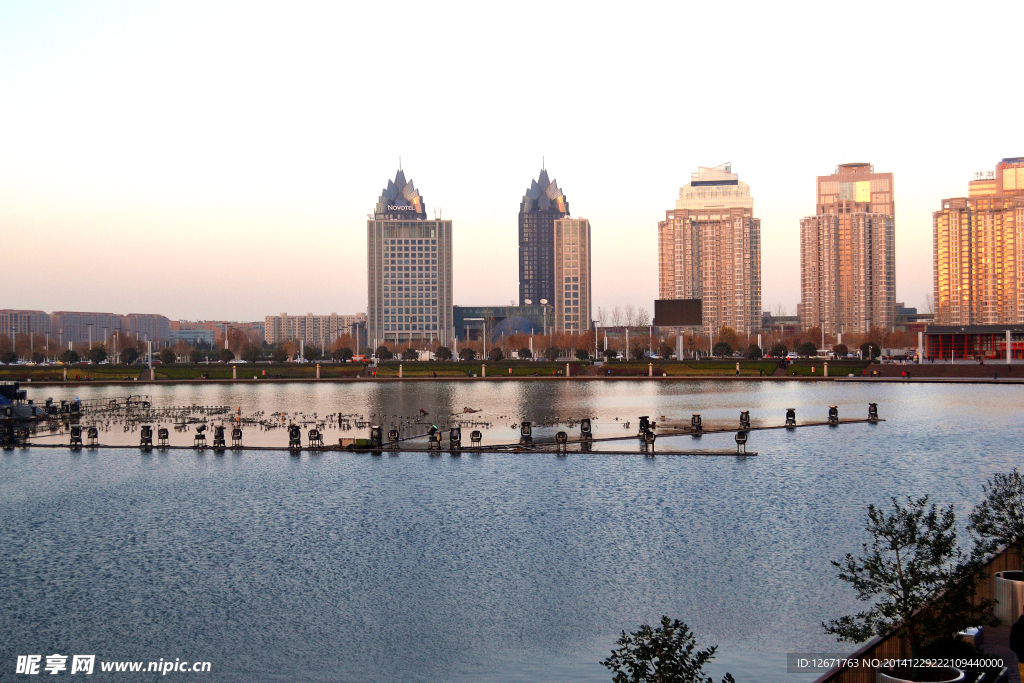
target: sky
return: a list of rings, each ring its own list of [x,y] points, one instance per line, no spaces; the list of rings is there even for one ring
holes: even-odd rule
[[[543,163],[567,196],[572,214],[592,221],[594,309],[630,304],[651,309],[657,294],[657,226],[697,167],[728,163],[751,188],[762,237],[762,307],[795,310],[799,297],[799,218],[814,213],[815,178],[846,162],[866,162],[895,175],[897,300],[921,307],[932,288],[932,213],[946,197],[964,196],[975,171],[992,170],[1001,158],[1024,155],[1017,41],[1024,3],[686,3],[259,3],[31,2],[5,1],[0,14],[0,308],[160,313],[174,319],[258,320],[277,313],[352,313],[366,310],[366,218],[399,162],[425,198],[428,212],[453,221],[455,304],[506,304],[518,297],[517,214],[522,196]]]

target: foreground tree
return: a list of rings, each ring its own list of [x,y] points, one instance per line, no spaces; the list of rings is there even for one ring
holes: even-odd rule
[[[337,361],[347,362],[352,358],[354,354],[352,349],[348,347],[341,347],[332,351],[331,355],[334,360]]]
[[[969,515],[968,529],[975,534],[982,552],[993,553],[1005,545],[1024,557],[1024,480],[1016,467],[1012,472],[1005,474],[996,474],[982,487],[985,497]]]
[[[504,355],[500,347],[495,347],[490,350],[488,354],[488,358],[493,362],[499,361],[503,359]]]
[[[810,341],[799,344],[796,350],[801,356],[812,358],[817,355],[817,345]]]
[[[229,362],[235,358],[234,353],[228,349],[221,349],[219,353],[219,359],[223,362]]]
[[[174,350],[169,348],[165,348],[160,351],[159,357],[162,364],[172,364],[176,362],[176,356]]]
[[[518,350],[518,357],[521,359],[528,359],[532,358],[532,353],[529,348],[523,347]]]
[[[97,344],[90,349],[88,353],[88,357],[91,362],[95,364],[103,362],[107,357],[107,353],[105,348],[101,344]]]
[[[862,354],[864,359],[873,359],[881,357],[881,350],[877,343],[871,341],[862,343],[859,348]]]
[[[391,360],[393,356],[392,352],[385,346],[382,345],[377,348],[375,356],[380,360]]]
[[[615,644],[619,645],[602,664],[615,673],[613,683],[713,683],[713,679],[703,674],[703,666],[713,658],[718,647],[712,646],[705,650],[696,650],[697,643],[693,634],[685,623],[662,616],[660,627],[654,628],[648,625],[642,625],[639,630],[627,635],[624,631]],[[735,683],[734,678],[728,672],[723,679],[723,683]]]
[[[80,358],[78,353],[70,349],[69,349],[62,352],[59,357],[60,361],[66,364],[70,364],[77,363]]]
[[[451,349],[445,346],[439,346],[435,351],[435,359],[442,361],[449,361],[453,356]]]
[[[249,363],[255,363],[261,356],[262,349],[255,344],[249,343],[242,348],[240,355],[242,359]]]
[[[761,348],[756,344],[750,344],[746,351],[746,357],[751,360],[758,360],[762,358],[763,352]]]
[[[822,625],[827,633],[837,636],[838,641],[863,642],[876,635],[881,636],[894,631],[909,642],[913,659],[922,656],[922,649],[931,644],[954,641],[960,631],[990,620],[991,601],[983,600],[977,606],[972,603],[983,566],[977,553],[967,557],[957,546],[953,505],[940,509],[925,496],[920,498],[907,498],[905,506],[892,497],[892,510],[888,513],[870,504],[866,528],[872,542],[863,544],[860,558],[848,553],[842,562],[831,561],[839,571],[839,578],[853,586],[860,601],[875,601],[866,611],[832,620]]]
[[[839,343],[833,347],[833,352],[837,357],[841,358],[845,356],[849,353],[848,347],[844,344]]]
[[[738,348],[740,344],[739,336],[733,327],[725,326],[720,329],[718,335],[718,342],[723,342],[727,344],[732,348]]]
[[[197,364],[203,361],[205,357],[205,355],[201,350],[197,349],[193,349],[190,353],[190,360],[192,364]]]
[[[788,349],[785,344],[777,343],[772,346],[770,350],[770,354],[774,357],[781,358],[787,356],[788,352]]]
[[[4,351],[0,357],[0,361],[6,364],[10,364],[18,362],[18,355],[13,351]]]
[[[136,348],[130,346],[123,349],[120,353],[120,360],[127,365],[134,364],[138,359],[140,354]]]
[[[719,341],[713,346],[712,355],[717,356],[727,357],[732,355],[733,349],[731,345],[724,341]]]
[[[289,357],[287,350],[282,347],[283,346],[277,345],[272,352],[271,357],[272,362],[277,363],[283,363],[287,361]]]
[[[461,360],[465,361],[472,360],[476,360],[476,351],[468,347],[465,347],[459,351],[459,356]]]
[[[415,349],[411,347],[405,349],[402,353],[402,358],[405,360],[410,361],[418,359],[420,353]]]

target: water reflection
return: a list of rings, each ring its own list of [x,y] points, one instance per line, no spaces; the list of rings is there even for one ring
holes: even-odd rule
[[[609,680],[600,664],[619,632],[668,614],[688,621],[702,643],[719,643],[721,667],[748,681],[805,680],[785,673],[785,651],[843,651],[821,633],[819,622],[859,608],[828,562],[858,548],[865,506],[894,496],[926,493],[963,511],[980,497],[981,481],[1020,462],[1019,387],[867,384],[713,382],[423,382],[360,384],[177,385],[152,388],[155,402],[221,404],[252,411],[360,412],[365,415],[451,415],[472,406],[495,425],[484,436],[494,442],[516,438],[513,421],[591,416],[596,436],[623,433],[622,422],[646,415],[685,420],[698,411],[707,423],[737,421],[740,410],[751,410],[751,421],[782,423],[786,407],[796,407],[798,419],[824,419],[829,405],[838,405],[841,417],[865,416],[868,402],[879,403],[883,424],[754,432],[751,445],[759,457],[704,458],[533,454],[487,454],[458,458],[407,453],[376,457],[364,454],[206,453],[111,450],[8,451],[0,458],[0,633],[0,661],[29,652],[91,652],[114,659],[204,656],[216,664],[214,680],[380,681]],[[71,389],[84,397],[121,395],[123,387]],[[702,436],[703,447],[729,447],[731,436]],[[278,429],[264,437],[281,444],[287,435]]]

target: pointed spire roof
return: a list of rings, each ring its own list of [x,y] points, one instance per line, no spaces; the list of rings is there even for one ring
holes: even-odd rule
[[[427,219],[424,200],[411,180],[407,181],[403,170],[399,168],[393,181],[389,180],[378,200],[375,210],[375,219]]]
[[[550,181],[546,169],[541,169],[538,179],[531,181],[531,185],[523,197],[520,210],[521,213],[528,213],[538,211],[556,211],[564,216],[569,213],[567,199],[557,185],[557,181]]]

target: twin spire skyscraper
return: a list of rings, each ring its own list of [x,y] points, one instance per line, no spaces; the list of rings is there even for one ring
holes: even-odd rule
[[[522,199],[518,218],[519,256],[519,305],[552,305],[554,309],[554,329],[558,332],[580,333],[591,328],[591,238],[589,221],[583,218],[571,219],[567,199],[555,181],[550,180],[546,168],[542,168],[537,180],[533,180]]]
[[[452,243],[452,220],[428,219],[424,198],[400,168],[380,194],[373,214],[367,219],[368,271],[367,333],[374,348],[388,340],[400,347],[436,342],[450,347],[454,342]],[[519,214],[519,304],[552,305],[555,332],[583,332],[591,327],[591,285],[590,226],[586,219],[571,219],[566,198],[544,168],[523,197]]]

